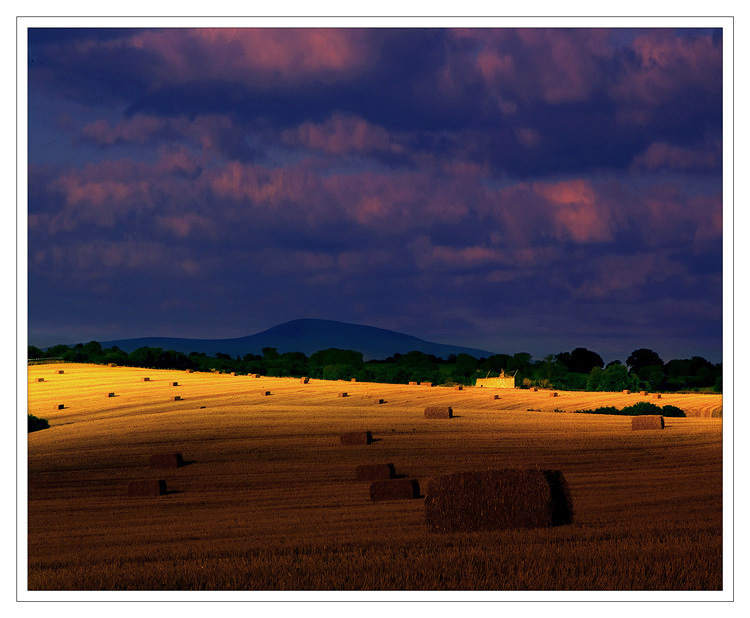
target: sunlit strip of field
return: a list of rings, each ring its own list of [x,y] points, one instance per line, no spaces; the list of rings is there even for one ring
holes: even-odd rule
[[[317,381],[265,378],[66,364],[29,367],[29,412],[49,420],[52,428],[29,434],[29,585],[31,589],[711,589],[721,588],[721,420],[703,412],[722,402],[718,395],[666,395],[653,403],[679,405],[691,418],[669,418],[663,431],[632,432],[629,418],[559,412],[609,405],[624,406],[647,397],[626,394],[508,391]],[[551,529],[432,536],[426,530],[422,500],[371,503],[367,483],[353,481],[357,464],[393,462],[398,473],[421,480],[448,472],[514,466],[560,468],[568,479],[576,513],[574,524]],[[124,496],[129,480],[158,477],[166,480],[170,495],[151,499]],[[150,453],[179,451],[190,464],[179,469],[153,471],[147,466]],[[365,447],[341,447],[339,433],[369,429],[377,441]],[[449,420],[424,419],[425,405],[452,405],[456,417]]]

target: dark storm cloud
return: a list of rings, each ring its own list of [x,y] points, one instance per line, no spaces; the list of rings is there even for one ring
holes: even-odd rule
[[[89,330],[98,339],[155,334],[178,336],[240,336],[291,318],[316,317],[361,322],[496,351],[518,352],[533,340],[617,348],[615,341],[659,336],[675,350],[682,332],[716,356],[721,345],[721,40],[709,32],[570,30],[143,30],[30,32],[29,309],[31,335]]]

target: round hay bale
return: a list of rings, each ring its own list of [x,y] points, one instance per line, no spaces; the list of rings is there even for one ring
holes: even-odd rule
[[[631,424],[632,430],[650,430],[663,429],[665,425],[663,416],[655,415],[642,415],[640,416],[633,416]]]
[[[138,481],[131,481],[128,485],[127,496],[161,496],[167,494],[166,484],[166,480],[140,480]]]
[[[453,416],[453,412],[452,407],[448,406],[427,406],[424,411],[425,418],[437,419],[452,418]]]
[[[395,478],[395,467],[393,463],[387,463],[385,464],[369,464],[357,466],[355,472],[355,478],[359,481],[365,481],[386,480]]]
[[[351,432],[340,434],[340,443],[343,445],[368,445],[373,442],[371,431],[366,431],[364,432]]]
[[[370,496],[372,501],[396,500],[401,499],[415,499],[420,497],[420,490],[418,481],[415,479],[394,479],[392,480],[382,480],[373,482],[370,487]]]
[[[181,453],[162,453],[160,454],[155,454],[150,456],[149,463],[149,467],[153,469],[174,468],[180,468],[185,464]]]
[[[546,527],[571,523],[573,515],[572,502],[566,481],[561,471],[552,470],[523,469],[504,469],[448,474],[432,479],[426,493],[425,506],[426,523],[430,532],[439,533],[520,528]]]

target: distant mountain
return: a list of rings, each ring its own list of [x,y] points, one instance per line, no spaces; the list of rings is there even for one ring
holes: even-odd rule
[[[157,347],[185,353],[198,352],[212,356],[219,352],[235,357],[250,354],[260,355],[265,347],[276,348],[279,353],[292,352],[301,352],[308,356],[317,351],[329,348],[347,349],[362,352],[365,360],[388,358],[395,353],[404,354],[413,351],[419,351],[445,359],[452,354],[466,353],[478,358],[492,356],[492,352],[471,348],[434,343],[394,331],[368,326],[317,319],[300,319],[284,323],[254,335],[229,339],[197,339],[150,337],[100,342],[103,348],[115,346],[129,353],[140,347]]]

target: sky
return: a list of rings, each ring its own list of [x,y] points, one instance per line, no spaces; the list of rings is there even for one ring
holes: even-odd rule
[[[324,318],[391,329],[433,341],[504,353],[528,352],[536,359],[582,346],[623,362],[635,348],[653,348],[665,360],[702,356],[714,362],[722,361],[722,30],[718,29],[486,28],[31,29],[28,38],[28,339],[37,346],[149,336],[219,338],[247,336],[294,318]]]

